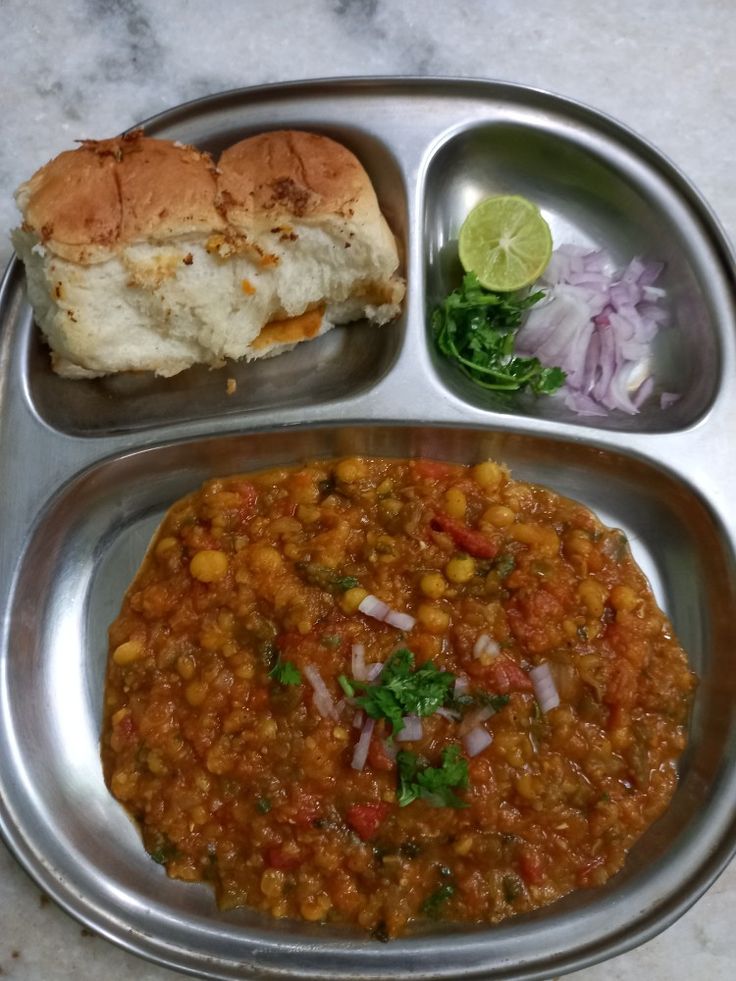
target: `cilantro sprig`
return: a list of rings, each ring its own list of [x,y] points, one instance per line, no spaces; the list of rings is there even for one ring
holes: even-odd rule
[[[433,918],[437,917],[445,903],[455,894],[455,886],[451,883],[445,883],[436,890],[425,899],[421,907],[421,912],[426,915]]]
[[[466,273],[461,287],[451,292],[435,309],[432,316],[432,329],[436,345],[440,353],[456,363],[462,372],[479,386],[502,395],[510,395],[528,389],[537,395],[554,393],[565,381],[566,374],[560,367],[544,367],[537,358],[520,357],[514,354],[515,335],[521,324],[523,313],[541,299],[545,293],[538,291],[524,297],[490,291],[481,286],[474,273]]]
[[[461,714],[470,709],[489,706],[494,712],[498,712],[508,704],[511,697],[507,694],[494,694],[481,691],[476,691],[473,693],[463,693],[459,694],[454,692],[449,703],[449,707],[461,713]]]
[[[273,667],[269,672],[269,676],[283,685],[297,685],[301,683],[301,674],[298,668],[293,662],[286,660],[282,660],[279,655]]]
[[[406,648],[400,648],[393,653],[384,665],[378,684],[355,681],[350,682],[351,688],[365,692],[354,700],[371,718],[389,720],[394,735],[404,728],[403,717],[408,715],[427,716],[435,712],[447,699],[456,679],[452,673],[440,670],[429,661],[414,671],[414,654]]]
[[[398,802],[400,807],[406,806],[417,799],[422,799],[435,806],[463,808],[469,805],[453,792],[457,789],[467,789],[469,783],[468,766],[467,760],[460,756],[460,747],[455,744],[443,748],[440,767],[433,767],[423,758],[414,753],[401,750],[397,755],[398,781]]]

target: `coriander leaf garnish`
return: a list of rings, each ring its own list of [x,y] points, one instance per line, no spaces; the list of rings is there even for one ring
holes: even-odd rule
[[[566,376],[560,367],[544,367],[536,357],[521,357],[514,354],[515,335],[521,324],[523,313],[545,296],[541,290],[521,298],[512,294],[495,293],[482,287],[474,273],[466,273],[461,287],[451,292],[435,309],[432,316],[432,329],[436,345],[440,353],[456,363],[462,372],[479,386],[502,395],[518,393],[527,388],[536,395],[553,393],[564,383]]]
[[[379,685],[356,681],[350,682],[355,689],[362,689],[364,693],[356,698],[356,702],[371,718],[390,720],[394,734],[404,729],[403,717],[408,715],[429,716],[445,702],[456,678],[452,673],[438,670],[430,661],[413,671],[414,654],[406,648],[400,648],[387,660],[381,673]]]
[[[493,569],[498,575],[500,579],[504,579],[514,570],[516,563],[515,557],[510,553],[503,553],[496,561]]]
[[[455,887],[449,883],[445,883],[425,899],[421,907],[421,912],[427,916],[434,917],[438,915],[443,904],[455,894]]]
[[[453,788],[466,789],[469,782],[467,761],[461,757],[459,746],[453,744],[443,749],[440,767],[432,767],[426,760],[409,751],[398,751],[397,762],[399,780],[398,795],[399,806],[403,807],[420,798],[435,806],[463,808],[469,805],[455,794]]]
[[[472,693],[453,694],[449,704],[451,708],[464,712],[469,709],[488,706],[497,712],[509,703],[510,697],[508,694],[493,694],[480,691],[476,691]]]
[[[279,657],[273,667],[269,672],[269,676],[283,685],[297,685],[301,683],[301,674],[299,670],[293,662],[287,660],[283,660]]]
[[[177,847],[164,833],[157,833],[147,849],[151,858],[158,864],[165,865],[178,856],[179,852]]]
[[[343,576],[330,567],[311,562],[301,561],[296,563],[295,567],[297,571],[308,584],[316,586],[330,592],[344,592],[359,585],[358,579],[353,576]]]

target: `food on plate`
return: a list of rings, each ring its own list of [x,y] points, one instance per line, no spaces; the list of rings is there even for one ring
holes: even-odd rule
[[[547,267],[552,251],[552,237],[548,224],[535,204],[518,195],[488,197],[478,203],[469,213],[460,229],[458,241],[459,258],[465,271],[474,273],[483,287],[496,292],[511,292],[532,285]]]
[[[380,209],[371,181],[360,162],[346,147],[320,134],[297,131],[268,132],[245,139],[223,151],[216,166],[211,155],[177,142],[149,138],[139,130],[115,139],[83,142],[79,148],[58,155],[18,189],[16,199],[24,220],[12,239],[26,269],[29,296],[37,320],[51,348],[54,370],[68,377],[79,378],[140,369],[169,377],[199,362],[216,367],[229,359],[254,359],[280,353],[335,326],[364,318],[381,325],[397,317],[404,292],[396,241]]]
[[[140,824],[146,850],[176,879],[211,882],[222,908],[245,906],[278,917],[349,923],[383,940],[401,934],[419,920],[495,922],[548,904],[573,890],[602,884],[620,869],[632,844],[666,807],[677,785],[676,761],[683,749],[694,677],[621,532],[604,527],[588,509],[545,488],[513,480],[505,468],[489,460],[470,467],[432,461],[354,458],[211,480],[169,510],[110,630],[102,741],[103,770],[110,790]]]
[[[553,251],[549,227],[536,206],[520,196],[503,196],[484,199],[469,213],[459,232],[458,255],[466,272],[461,285],[436,305],[432,317],[432,332],[437,350],[477,385],[505,402],[524,391],[547,395],[559,393],[569,409],[580,415],[605,416],[612,409],[635,415],[655,389],[652,367],[652,344],[661,325],[667,321],[667,312],[660,304],[666,290],[654,286],[664,264],[633,258],[623,270],[618,270],[607,252],[565,243]],[[665,409],[680,399],[677,393],[661,392],[660,407]]]
[[[471,272],[465,274],[461,286],[449,293],[432,313],[432,329],[437,350],[452,362],[474,383],[499,397],[509,398],[528,389],[535,395],[554,393],[564,381],[566,375],[558,366],[547,367],[537,358],[517,354],[515,350],[516,335],[522,324],[525,312],[544,297],[543,290],[522,296],[489,291],[481,286],[476,275]]]
[[[546,291],[543,302],[537,304],[516,336],[516,352],[558,365],[565,371],[565,383],[561,393],[568,407],[580,414],[602,416],[615,409],[635,415],[654,389],[651,361],[652,343],[669,316],[661,304],[666,291],[654,285],[662,271],[664,264],[634,258],[621,271],[605,251],[563,244],[554,253],[540,283]],[[660,403],[663,408],[679,398],[675,393],[661,393]]]

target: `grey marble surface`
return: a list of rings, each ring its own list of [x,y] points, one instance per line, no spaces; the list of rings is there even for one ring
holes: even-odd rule
[[[732,54],[736,33],[736,4],[731,0],[558,0],[551,2],[456,0],[286,0],[267,3],[211,0],[0,0],[0,264],[5,265],[11,254],[7,233],[16,220],[11,191],[43,162],[79,138],[109,136],[154,113],[185,100],[239,86],[292,79],[342,75],[399,74],[469,75],[526,83],[576,98],[615,116],[659,146],[699,187],[733,240],[736,234],[733,161],[736,156],[736,69]],[[61,981],[100,978],[164,981],[179,975],[136,959],[86,931],[46,900],[0,845],[0,976],[18,981]],[[736,867],[732,866],[693,909],[665,933],[636,950],[576,975],[584,981],[731,979],[736,969],[736,936],[732,927],[736,887]]]

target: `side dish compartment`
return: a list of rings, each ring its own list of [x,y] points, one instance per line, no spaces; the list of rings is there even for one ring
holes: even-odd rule
[[[723,263],[698,201],[690,200],[687,184],[659,158],[635,156],[624,144],[607,139],[606,135],[541,112],[536,119],[520,122],[504,119],[476,124],[448,137],[432,156],[426,172],[424,210],[424,265],[426,278],[427,340],[432,347],[434,368],[450,391],[474,406],[623,431],[661,432],[687,427],[702,415],[714,398],[719,380],[719,332],[729,330],[734,317],[731,304],[725,300]],[[559,398],[524,396],[515,403],[500,403],[436,352],[431,335],[431,314],[436,304],[461,283],[463,273],[457,254],[458,232],[467,214],[482,198],[504,194],[519,194],[538,204],[551,229],[555,247],[567,243],[606,251],[620,270],[635,257],[665,263],[656,285],[666,290],[664,303],[669,317],[653,342],[650,367],[655,381],[654,393],[635,417],[616,410],[603,417],[575,416]],[[660,406],[660,394],[675,393],[681,398],[664,410]]]
[[[52,373],[48,349],[29,315],[24,320],[22,330],[22,367],[32,408],[48,426],[70,435],[93,436],[148,429],[158,426],[258,412],[269,412],[334,403],[370,390],[388,373],[404,341],[406,317],[404,312],[399,319],[380,328],[360,322],[333,330],[319,339],[301,344],[286,354],[249,363],[233,361],[218,369],[196,366],[170,378],[158,378],[149,372],[125,373],[95,379],[69,380]],[[345,144],[357,155],[371,177],[382,209],[396,237],[402,266],[406,255],[407,217],[406,186],[398,163],[388,146],[367,132],[347,127],[311,127],[296,119],[280,128],[314,129]],[[203,132],[196,145],[215,151],[250,134],[246,123],[242,127],[214,140]]]

